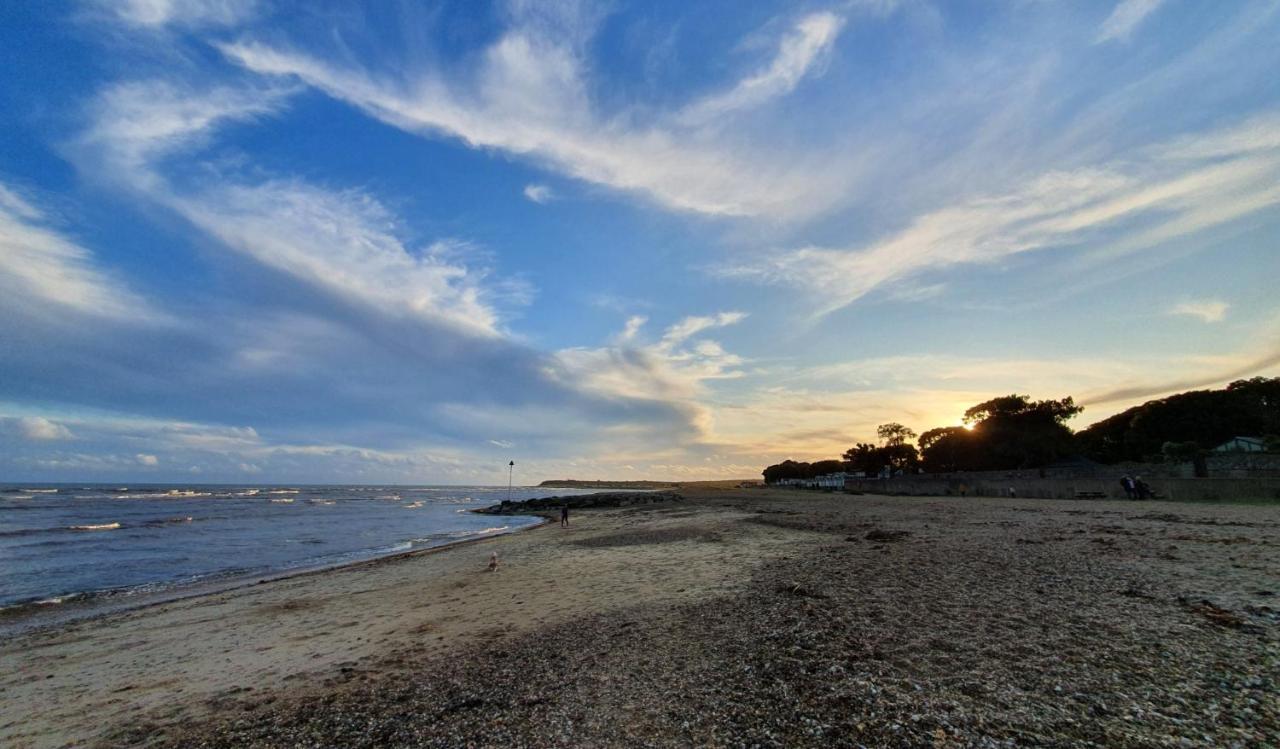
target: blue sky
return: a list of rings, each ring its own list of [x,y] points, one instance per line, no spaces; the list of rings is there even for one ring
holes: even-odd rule
[[[6,3],[0,14],[0,478],[11,480],[502,483],[508,459],[522,478],[746,478],[781,458],[833,457],[890,419],[921,430],[957,422],[966,407],[996,394],[1071,395],[1087,406],[1078,427],[1164,393],[1280,371],[1280,207],[1280,2],[994,0],[779,3],[475,2],[288,3],[276,0],[105,0],[93,3]]]

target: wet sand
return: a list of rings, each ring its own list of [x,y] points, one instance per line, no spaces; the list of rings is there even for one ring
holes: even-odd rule
[[[550,526],[428,554],[397,558],[166,604],[19,637],[0,645],[0,745],[344,746],[682,746],[1022,746],[1268,746],[1280,741],[1276,676],[1280,669],[1280,507],[995,499],[886,498],[761,489],[691,490],[675,504],[575,513],[571,529]],[[498,573],[485,570],[491,550],[503,559]]]

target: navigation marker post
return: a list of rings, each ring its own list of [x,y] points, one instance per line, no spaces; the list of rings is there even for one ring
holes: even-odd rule
[[[509,477],[508,494],[507,499],[509,503],[511,499],[512,483],[513,472],[514,466],[514,461],[509,461]]]

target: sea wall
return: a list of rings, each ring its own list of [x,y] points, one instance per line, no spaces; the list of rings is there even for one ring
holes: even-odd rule
[[[1031,478],[995,472],[981,474],[956,474],[952,476],[914,476],[885,479],[850,480],[846,482],[845,490],[873,494],[928,496],[1009,496],[1011,488],[1018,497],[1072,499],[1082,492],[1099,492],[1109,498],[1124,499],[1125,495],[1117,478]],[[1195,501],[1280,500],[1280,478],[1172,478],[1140,474],[1159,497],[1172,500]]]
[[[1210,477],[1251,478],[1280,478],[1280,454],[1272,453],[1225,452],[1212,454],[1205,459]]]

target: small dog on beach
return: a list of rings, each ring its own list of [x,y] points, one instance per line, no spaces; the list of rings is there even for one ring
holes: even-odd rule
[[[499,565],[499,560],[498,556],[496,552],[492,552],[489,559],[488,566],[488,570],[491,572],[497,572]]]

